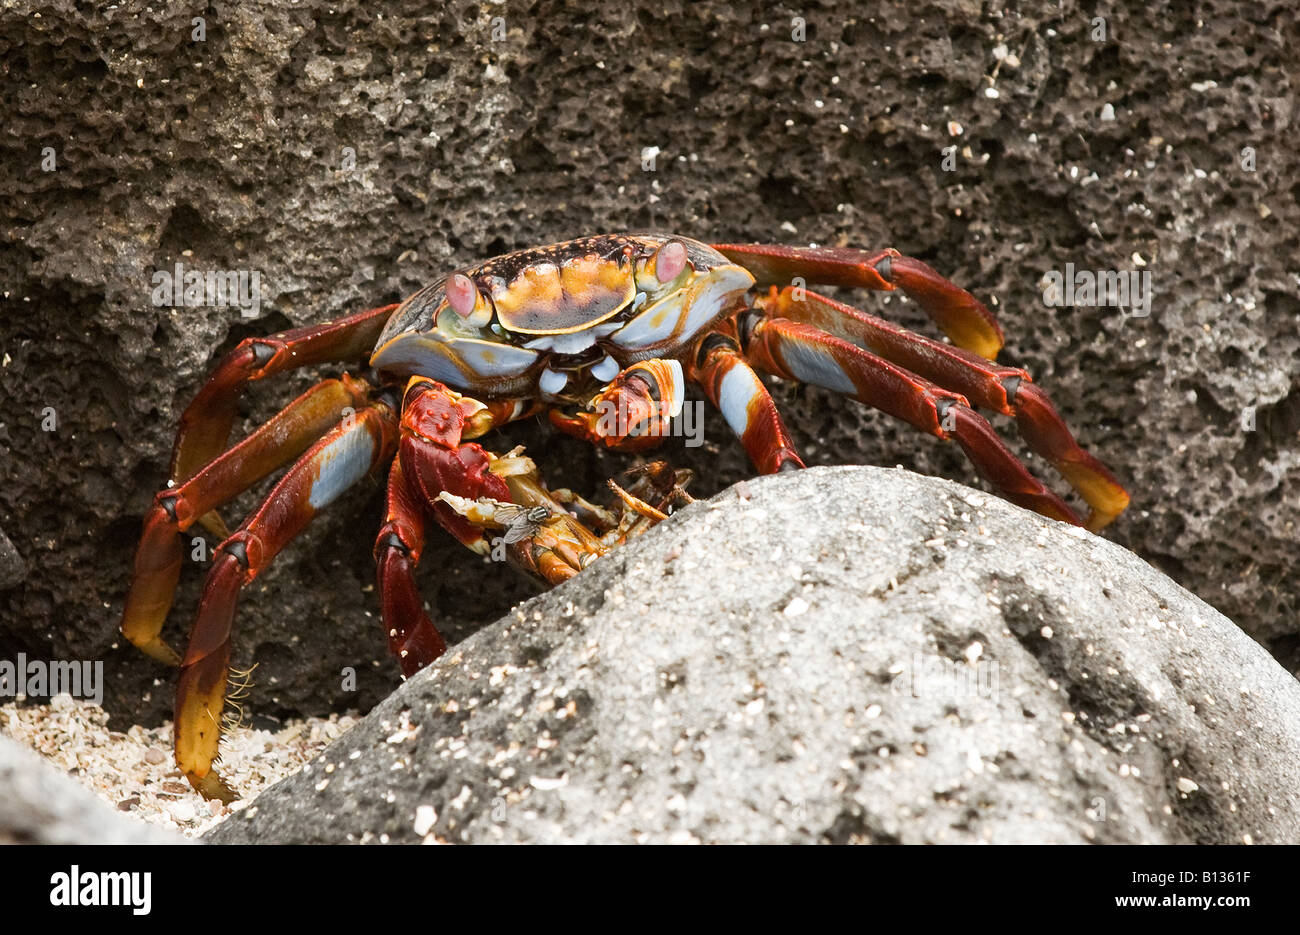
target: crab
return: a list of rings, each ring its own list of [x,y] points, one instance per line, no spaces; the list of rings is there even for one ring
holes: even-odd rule
[[[414,575],[431,521],[481,556],[496,551],[547,585],[559,583],[660,520],[685,498],[683,474],[652,464],[628,491],[616,485],[621,516],[546,484],[519,448],[499,456],[476,441],[508,423],[543,415],[556,429],[608,449],[644,452],[666,437],[692,383],[718,408],[760,474],[804,467],[760,372],[844,394],[958,446],[1001,497],[1053,519],[1100,530],[1126,509],[1130,497],[1107,468],[1078,444],[1049,399],[1025,370],[995,363],[1004,333],[985,305],[920,261],[891,250],[708,243],[660,232],[589,236],[503,255],[444,276],[400,303],[245,341],[224,357],[179,421],[167,488],[158,493],[144,523],[121,627],[128,640],[157,660],[178,666],[174,727],[177,764],[199,794],[229,802],[237,794],[216,772],[239,595],[313,518],[354,484],[387,468],[386,516],[373,546],[383,627],[405,678],[432,663],[447,647],[419,597]],[[353,363],[362,368],[318,383],[236,444],[227,447],[243,387],[295,368]],[[222,539],[213,556],[185,652],[178,655],[161,637],[182,565],[181,534],[197,523]],[[949,341],[924,336],[808,289],[808,283],[902,292],[926,312]],[[1028,447],[1054,467],[1089,507],[1084,520],[1011,452],[976,407],[1011,417]],[[233,534],[226,529],[217,508],[288,463],[288,470]]]

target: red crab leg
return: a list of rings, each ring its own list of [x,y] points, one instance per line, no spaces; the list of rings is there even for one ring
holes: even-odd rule
[[[386,629],[390,651],[397,660],[404,676],[408,677],[443,654],[448,645],[426,613],[414,577],[414,571],[419,562],[425,535],[425,523],[423,511],[409,490],[399,458],[394,460],[389,476],[387,499],[387,519],[378,536],[374,547],[382,621]]]
[[[889,291],[899,288],[919,305],[954,343],[987,359],[994,359],[1004,343],[1003,332],[990,310],[972,295],[943,277],[923,262],[903,255],[891,248],[873,253],[855,248],[813,247],[804,248],[776,245],[748,244],[717,244],[714,248],[752,273],[760,286],[790,284],[797,276],[811,283]]]
[[[1023,369],[1001,366],[962,349],[929,338],[816,293],[785,288],[756,302],[768,315],[800,321],[869,350],[940,385],[961,393],[977,405],[1014,417],[1021,434],[1032,450],[1053,464],[1088,503],[1091,510],[1085,526],[1094,532],[1106,526],[1128,506],[1129,495],[1105,466],[1079,445],[1047,396]]]
[[[741,356],[737,342],[728,329],[711,333],[700,343],[691,377],[702,389],[740,439],[756,469],[763,474],[804,467],[771,396],[759,377]]]
[[[178,484],[193,476],[225,448],[235,417],[239,396],[247,384],[287,370],[330,362],[366,360],[396,304],[355,314],[322,324],[302,327],[270,336],[245,339],[225,356],[181,417],[174,446],[170,472],[172,482]],[[203,525],[218,536],[226,534],[219,518],[213,514],[202,518]]]
[[[391,458],[395,444],[395,415],[388,406],[378,401],[340,423],[299,458],[239,529],[219,546],[207,580],[179,673],[175,711],[175,746],[178,765],[195,788],[206,797],[230,801],[236,796],[212,768],[218,752],[229,664],[232,628],[239,594],[308,523],[314,515],[362,477]]]
[[[1064,501],[1030,474],[1023,464],[1009,451],[987,422],[969,407],[966,397],[942,388],[878,356],[812,326],[787,319],[761,319],[741,326],[749,331],[745,354],[753,364],[776,375],[840,392],[897,417],[930,434],[957,441],[980,473],[1010,501],[1050,517],[1080,525],[1080,520]]]
[[[220,506],[294,458],[338,422],[348,407],[359,408],[365,404],[369,385],[345,374],[341,380],[326,380],[312,388],[180,486],[160,491],[147,517],[135,557],[133,577],[124,608],[121,631],[128,640],[150,656],[170,665],[179,665],[181,657],[159,637],[173,600],[182,562],[179,534],[189,529],[200,516]]]

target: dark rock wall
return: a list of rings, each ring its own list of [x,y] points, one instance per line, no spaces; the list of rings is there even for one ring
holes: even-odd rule
[[[1298,16],[1289,2],[1126,4],[1104,9],[1106,39],[1096,41],[1093,5],[939,3],[766,5],[677,3],[305,3],[141,10],[62,2],[8,4],[0,18],[0,527],[17,550],[0,575],[0,649],[109,658],[112,710],[123,719],[158,719],[170,703],[169,675],[119,643],[116,628],[140,516],[164,477],[174,422],[220,351],[243,338],[402,298],[447,268],[508,249],[603,230],[655,226],[706,238],[897,246],[996,304],[1009,336],[1004,360],[1025,365],[1050,392],[1079,436],[1131,486],[1135,504],[1108,535],[1154,563],[1266,643],[1293,671],[1300,667],[1296,559],[1300,409],[1300,172],[1294,134]],[[376,486],[352,495],[276,564],[244,599],[235,660],[259,663],[252,710],[269,715],[371,705],[397,681],[377,627],[369,551],[381,499]],[[975,483],[958,451],[820,391],[776,390],[810,463],[896,464]],[[460,637],[530,592],[526,584],[447,545],[430,548],[423,578],[434,612]],[[259,270],[264,298],[258,320],[231,310],[154,308],[149,277],[179,261],[194,269]],[[1149,269],[1155,291],[1149,318],[1127,318],[1114,308],[1046,307],[1040,280],[1069,262],[1081,269]],[[590,492],[622,463],[527,425],[513,432],[559,481]],[[749,472],[722,421],[711,420],[704,449],[668,448],[671,458],[699,469],[705,494]],[[313,378],[303,374],[250,393],[248,419],[264,417]],[[179,642],[189,622],[200,574],[191,568],[169,634]],[[862,304],[924,328],[916,307],[863,295]],[[359,692],[340,691],[342,667],[357,667]],[[57,432],[41,431],[44,408],[56,409]],[[194,16],[205,17],[205,41],[193,42]],[[948,145],[957,146],[953,172],[940,166]],[[1256,431],[1242,430],[1243,411],[1254,406]],[[55,171],[42,171],[44,148],[55,150]]]

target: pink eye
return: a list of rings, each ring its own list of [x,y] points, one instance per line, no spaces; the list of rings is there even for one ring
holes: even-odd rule
[[[446,282],[445,291],[448,304],[460,317],[469,317],[473,312],[477,302],[477,291],[471,280],[463,274],[455,273],[450,276]]]
[[[655,260],[655,268],[656,278],[662,283],[666,283],[675,279],[680,275],[686,264],[687,256],[685,247],[680,241],[670,241],[662,246],[657,252]]]

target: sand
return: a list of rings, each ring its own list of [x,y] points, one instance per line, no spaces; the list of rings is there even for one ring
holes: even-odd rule
[[[230,806],[204,800],[190,786],[175,765],[171,750],[172,723],[153,728],[133,726],[125,733],[108,729],[108,714],[95,704],[64,694],[53,697],[49,704],[23,704],[21,698],[0,707],[0,733],[30,748],[118,810],[194,838],[204,833],[233,811],[247,807],[262,790],[297,770],[360,720],[355,713],[291,721],[275,732],[241,726],[223,736],[221,774],[242,796]]]

